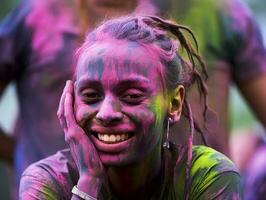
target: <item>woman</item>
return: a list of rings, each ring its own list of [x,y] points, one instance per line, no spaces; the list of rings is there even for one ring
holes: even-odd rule
[[[78,58],[74,81],[67,81],[59,105],[58,116],[65,133],[65,138],[70,148],[56,154],[30,166],[23,174],[20,187],[20,199],[148,199],[241,199],[240,182],[240,175],[230,160],[221,154],[209,148],[201,146],[192,147],[193,131],[195,125],[193,121],[192,112],[185,91],[196,81],[200,94],[204,97],[205,107],[205,116],[208,109],[206,101],[207,90],[200,72],[196,69],[197,65],[201,66],[202,72],[206,72],[202,60],[187,40],[182,31],[186,30],[190,33],[189,29],[155,17],[136,17],[132,16],[109,20],[88,35],[85,42],[78,52]],[[187,146],[176,146],[168,141],[169,127],[178,122],[182,114],[188,118],[190,130]],[[186,62],[177,51],[182,48],[186,50],[190,62]]]

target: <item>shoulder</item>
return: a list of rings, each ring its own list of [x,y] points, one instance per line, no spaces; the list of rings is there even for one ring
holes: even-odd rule
[[[237,173],[239,173],[233,162],[223,154],[211,148],[204,146],[193,146],[193,150],[192,165],[191,174],[193,175],[200,168],[210,168],[214,169],[218,172],[216,173],[221,173],[227,171],[231,171]]]
[[[241,0],[214,0],[216,6],[219,10],[220,11],[226,14],[234,17],[235,18],[240,18],[244,16],[250,16],[251,14],[251,12],[245,2]],[[240,12],[235,12],[238,11]]]
[[[26,22],[27,20],[27,25],[34,28],[39,27],[43,29],[51,28],[54,26],[60,29],[61,28],[67,25],[73,25],[74,21],[76,24],[76,17],[77,13],[76,13],[74,1],[62,0],[29,0],[30,3],[32,8],[30,13],[27,17]]]
[[[192,151],[192,159],[191,164],[190,177],[195,180],[196,179],[200,181],[198,182],[207,182],[215,177],[225,173],[230,173],[235,174],[235,175],[240,177],[240,175],[239,171],[231,160],[221,153],[209,147],[204,146],[200,146],[194,145]],[[176,167],[175,168],[176,172],[179,176],[184,178],[185,168],[186,168],[187,152],[186,148],[183,146],[177,146],[177,153],[175,154],[178,154],[177,159]]]
[[[194,146],[193,149],[193,153],[191,171],[191,177],[204,180],[207,183],[213,180],[218,177],[222,174],[227,173],[236,174],[234,175],[240,176],[239,171],[231,160],[221,153],[211,148],[204,146]]]
[[[24,1],[20,3],[9,12],[1,22],[0,27],[0,36],[2,37],[6,35],[14,32],[18,29],[21,29],[25,22],[25,20],[26,16],[30,13],[32,6],[32,4],[30,3],[25,3],[29,1]]]
[[[215,198],[230,199],[234,198],[237,199],[241,199],[242,192],[241,189],[241,178],[240,174],[238,170],[232,161],[224,155],[208,147],[202,146],[193,146],[193,154],[191,170],[190,174],[191,176],[191,196],[195,199],[217,199]]]
[[[32,195],[40,197],[42,199],[61,199],[61,197],[71,197],[71,190],[73,186],[77,181],[78,177],[78,173],[75,166],[74,162],[71,157],[69,150],[62,150],[53,155],[31,165],[25,170],[21,177],[19,193],[20,198],[24,199],[31,198]]]
[[[204,146],[193,146],[191,168],[190,172],[189,195],[190,200],[202,200],[209,199],[207,200],[226,199],[234,199],[236,200],[241,199],[242,194],[241,183],[241,177],[237,169],[231,160],[224,155],[208,147]],[[186,178],[186,170],[187,152],[184,147],[182,148],[178,147],[177,151],[178,153],[177,159],[177,164],[175,168],[175,186],[176,194],[181,200],[185,192]]]
[[[245,2],[240,0],[217,0],[216,3],[217,12],[218,12],[221,23],[222,26],[223,24],[223,28],[227,30],[227,29],[236,34],[238,34],[238,37],[243,36],[241,35],[241,31],[245,31],[244,33],[249,30],[250,26],[251,25],[256,26],[256,22],[254,18],[253,14]],[[226,32],[223,33],[226,34]]]

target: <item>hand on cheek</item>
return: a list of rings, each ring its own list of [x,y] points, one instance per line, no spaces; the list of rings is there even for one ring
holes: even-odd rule
[[[83,129],[77,124],[74,114],[73,107],[73,99],[74,89],[72,81],[67,81],[66,85],[62,94],[57,114],[61,125],[64,130],[65,135],[65,139],[68,144],[70,148],[71,154],[79,171],[79,177],[78,188],[89,193],[96,197],[99,191],[105,175],[105,171],[103,165],[93,144],[90,139],[85,133]]]

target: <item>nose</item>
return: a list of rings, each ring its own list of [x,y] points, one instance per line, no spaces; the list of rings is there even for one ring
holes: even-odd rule
[[[119,102],[116,102],[116,101],[113,97],[107,96],[106,95],[97,114],[96,115],[96,121],[99,123],[104,126],[113,125],[118,123],[122,120],[123,116],[123,114],[121,111]]]

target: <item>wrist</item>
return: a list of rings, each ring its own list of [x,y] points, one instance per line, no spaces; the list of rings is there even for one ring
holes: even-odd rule
[[[86,175],[81,175],[79,179],[77,184],[77,188],[82,191],[86,193],[95,198],[97,197],[99,193],[103,183],[103,179],[98,177],[94,177]]]
[[[72,194],[76,195],[80,200],[80,198],[84,200],[97,200],[97,198],[95,198],[84,192],[77,188],[77,186],[75,186],[72,188],[72,192],[71,190]],[[76,199],[75,197],[73,198],[72,196],[72,199]]]

